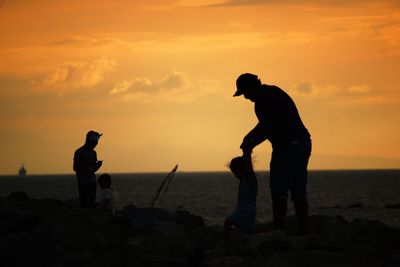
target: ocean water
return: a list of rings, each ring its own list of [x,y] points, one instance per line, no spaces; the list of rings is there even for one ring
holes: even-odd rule
[[[309,185],[308,189],[310,214],[320,214],[334,216],[342,216],[350,220],[355,218],[376,219],[395,227],[400,227],[400,208],[389,208],[388,205],[400,205],[400,170],[387,170],[349,171],[309,171]],[[238,181],[233,175],[227,172],[176,172],[167,193],[161,194],[155,206],[172,211],[179,209],[184,209],[202,216],[207,224],[222,224],[224,219],[234,210],[236,200]],[[0,176],[0,196],[4,197],[15,191],[24,191],[32,198],[55,198],[63,200],[77,199],[76,177],[72,175],[29,175],[25,177],[11,176]],[[112,174],[113,187],[117,194],[118,206],[122,207],[131,204],[141,207],[150,206],[162,181],[166,177],[166,173],[133,173],[129,174]],[[257,200],[257,221],[261,223],[272,220],[271,200],[268,185],[268,172],[261,172],[257,174],[259,185],[259,190]],[[294,214],[293,207],[289,204],[288,214]]]

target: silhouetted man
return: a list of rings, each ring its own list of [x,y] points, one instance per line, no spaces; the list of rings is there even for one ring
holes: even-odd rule
[[[303,235],[306,231],[306,222],[308,215],[308,207],[306,185],[307,187],[307,168],[308,162],[311,152],[311,143],[310,134],[303,124],[293,100],[283,90],[276,86],[262,84],[257,75],[246,73],[239,76],[236,82],[237,88],[234,96],[244,95],[245,98],[255,103],[255,113],[259,122],[244,138],[240,147],[243,151],[243,155],[250,156],[254,147],[255,147],[267,139],[271,142],[273,150],[270,165],[270,186],[273,208],[274,229],[284,229],[284,225],[287,211],[287,202],[288,192],[290,191],[294,205],[298,221],[299,233]]]
[[[89,131],[86,135],[86,140],[84,145],[75,151],[74,158],[73,169],[76,173],[80,203],[80,207],[86,207],[91,208],[95,206],[96,192],[96,177],[95,173],[102,165],[102,161],[98,161],[96,151],[93,149],[98,145],[98,141],[102,134],[94,131]]]

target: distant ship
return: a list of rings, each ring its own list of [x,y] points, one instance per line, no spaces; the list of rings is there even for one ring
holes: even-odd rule
[[[27,172],[23,164],[22,164],[20,169],[19,170],[19,176],[26,176],[27,174]]]

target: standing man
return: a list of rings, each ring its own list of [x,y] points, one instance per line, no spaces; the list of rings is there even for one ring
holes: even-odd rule
[[[80,206],[83,207],[90,208],[95,207],[96,191],[96,177],[95,173],[102,165],[102,161],[98,161],[96,151],[93,149],[98,145],[98,141],[102,134],[94,131],[89,131],[86,135],[86,140],[84,145],[76,150],[74,154],[74,158],[73,169],[76,173],[80,203]]]
[[[311,142],[310,135],[303,123],[293,100],[283,90],[276,86],[262,84],[257,75],[246,73],[239,76],[236,82],[237,90],[233,96],[244,95],[245,98],[255,103],[255,113],[259,122],[244,138],[240,148],[242,149],[245,156],[250,156],[254,147],[255,147],[267,139],[271,142],[273,150],[270,165],[270,186],[273,209],[274,228],[283,230],[287,211],[287,202],[288,192],[290,191],[298,222],[299,234],[306,234],[306,223],[308,215],[308,206],[306,186],[307,186],[307,167],[309,158],[311,154]]]

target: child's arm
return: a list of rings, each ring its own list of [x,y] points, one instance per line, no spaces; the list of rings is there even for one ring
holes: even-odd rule
[[[231,239],[230,240],[231,232],[231,224],[227,218],[224,223],[224,239],[225,243],[230,243]]]

